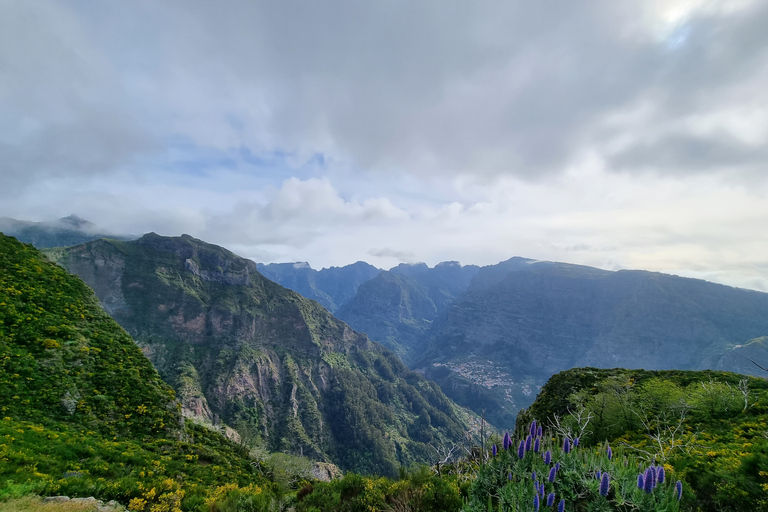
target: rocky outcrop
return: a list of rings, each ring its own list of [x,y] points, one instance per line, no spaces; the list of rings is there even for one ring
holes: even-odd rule
[[[334,317],[321,306],[263,277],[252,262],[188,236],[169,238],[149,234],[134,242],[96,241],[55,253],[63,266],[81,275],[96,291],[100,299],[121,295],[126,306],[112,310],[115,319],[130,333],[165,380],[175,388],[185,416],[219,429],[233,428],[243,443],[263,445],[271,451],[288,451],[360,471],[396,474],[398,464],[429,460],[431,441],[460,436],[467,426],[467,416],[435,387],[400,363],[394,355]],[[408,429],[424,411],[435,420],[417,441],[412,438]]]

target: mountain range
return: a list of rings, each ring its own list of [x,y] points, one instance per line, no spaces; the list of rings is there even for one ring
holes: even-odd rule
[[[717,369],[750,373],[757,369],[750,360],[768,361],[765,337],[768,332],[768,294],[654,272],[625,270],[613,272],[584,266],[514,257],[501,263],[480,268],[449,263],[429,269],[426,265],[399,266],[360,285],[356,296],[337,310],[335,315],[397,352],[408,365],[436,381],[450,398],[480,414],[501,428],[513,424],[518,411],[531,403],[546,380],[556,372],[579,366],[644,368],[649,369]]]
[[[471,428],[469,415],[444,396],[438,386],[407,368],[396,355],[331,315],[324,307],[263,277],[255,264],[224,249],[185,235],[171,238],[150,233],[134,241],[98,240],[70,248],[49,250],[46,254],[90,285],[106,310],[135,340],[166,382],[176,390],[184,416],[206,424],[229,426],[231,435],[274,451],[285,451],[336,463],[341,469],[395,475],[399,466],[428,460],[436,454],[430,445],[462,437]]]
[[[616,367],[620,366],[653,369],[719,369],[749,373],[757,370],[752,361],[768,361],[768,294],[652,272],[626,270],[614,272],[584,266],[515,257],[483,268],[446,261],[431,268],[424,264],[402,264],[385,272],[363,262],[316,271],[305,263],[260,264],[238,263],[249,267],[249,277],[261,274],[315,301],[351,327],[393,351],[408,366],[438,383],[443,392],[458,404],[472,409],[500,428],[513,424],[518,411],[531,403],[545,381],[555,373],[576,366]],[[106,309],[138,337],[157,367],[163,368],[162,349],[156,356],[148,340],[160,319],[151,320],[140,335],[138,315],[120,318],[125,301],[122,264],[105,264],[97,277],[90,269],[62,256],[76,251],[50,253],[92,285]],[[188,412],[211,422],[221,417],[221,406],[214,411],[202,390],[189,390]],[[175,301],[184,304],[209,298],[194,286],[180,283]],[[175,275],[196,271],[194,265],[177,261]],[[292,447],[327,455],[322,449],[299,444]],[[180,390],[179,375],[161,372]],[[140,272],[160,275],[165,272],[149,265]],[[94,263],[108,258],[97,253],[85,259]],[[227,422],[239,421],[229,414]],[[146,296],[137,296],[134,301],[146,300]]]

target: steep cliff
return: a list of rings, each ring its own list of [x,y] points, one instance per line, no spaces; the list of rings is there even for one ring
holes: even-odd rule
[[[434,453],[429,443],[459,436],[468,428],[468,417],[440,392],[439,388],[406,368],[392,353],[353,330],[317,304],[261,276],[253,262],[240,258],[226,250],[186,236],[170,238],[149,234],[134,242],[102,240],[50,253],[55,259],[94,288],[105,309],[130,333],[166,381],[176,389],[186,416],[215,424],[221,422],[235,429],[243,441],[261,443],[273,451],[288,451],[334,462],[345,469],[394,474],[398,464],[427,459]]]

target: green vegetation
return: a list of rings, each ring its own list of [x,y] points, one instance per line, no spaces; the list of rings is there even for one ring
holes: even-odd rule
[[[92,293],[81,281],[43,258],[36,249],[0,234],[0,426],[0,500],[15,499],[34,493],[44,495],[59,494],[119,501],[135,511],[168,512],[182,510],[208,511],[222,495],[221,486],[230,490],[244,488],[271,503],[282,499],[281,495],[290,489],[280,487],[264,475],[270,468],[248,458],[241,448],[215,433],[193,424],[183,425],[173,392],[161,379],[128,335],[101,310]]]
[[[90,290],[79,280],[43,258],[37,250],[4,236],[0,239],[0,511],[81,512],[77,503],[45,504],[29,495],[60,495],[115,500],[133,512],[346,511],[408,510],[433,511],[508,511],[557,510],[560,502],[567,511],[754,511],[768,508],[768,381],[730,373],[713,372],[574,369],[551,377],[530,409],[520,414],[515,438],[487,438],[481,448],[474,445],[452,404],[436,385],[407,370],[391,352],[381,350],[296,295],[262,295],[274,315],[291,312],[281,331],[302,317],[306,329],[287,343],[319,351],[315,360],[299,352],[266,344],[224,343],[217,351],[200,349],[211,365],[242,371],[243,360],[269,371],[273,402],[262,406],[286,408],[266,424],[281,434],[269,440],[287,451],[332,433],[333,444],[324,445],[328,455],[345,466],[398,479],[352,473],[327,483],[314,480],[315,465],[306,459],[272,451],[263,436],[264,409],[247,409],[244,397],[233,397],[226,405],[243,435],[238,445],[210,429],[182,420],[174,395],[126,333],[101,310]],[[199,394],[205,382],[188,360],[180,360],[186,387]],[[254,315],[268,314],[233,297],[226,307],[251,307]],[[189,284],[189,276],[173,272],[165,267],[169,279]],[[192,300],[205,298],[212,288],[199,288]],[[546,428],[528,427],[534,417],[544,420]],[[419,460],[442,461],[433,467],[414,465]],[[207,269],[198,257],[198,274]]]
[[[548,418],[563,433],[579,436],[586,446],[608,441],[615,445],[624,446],[637,457],[647,461],[654,460],[673,469],[692,489],[687,505],[693,510],[762,510],[768,506],[768,381],[725,372],[704,371],[700,372],[623,370],[600,370],[588,368],[571,370],[552,377],[530,409],[519,416],[519,424],[533,417]]]
[[[176,408],[174,391],[163,382],[133,341],[100,307],[92,293],[83,282],[43,258],[36,249],[0,235],[0,387],[0,417],[31,421],[51,420],[75,423],[105,435],[125,435],[140,436],[160,434],[175,436],[180,424],[180,413]]]
[[[248,447],[273,452],[286,452],[336,464],[343,470],[395,477],[400,465],[430,462],[435,452],[429,445],[458,437],[469,428],[469,415],[447,399],[440,389],[403,365],[393,354],[341,322],[316,303],[264,278],[256,270],[256,265],[224,249],[187,236],[172,238],[149,234],[134,242],[100,241],[49,253],[67,269],[79,275],[95,289],[105,307],[142,347],[164,380],[176,390],[186,416],[208,424],[225,425],[234,428]]]

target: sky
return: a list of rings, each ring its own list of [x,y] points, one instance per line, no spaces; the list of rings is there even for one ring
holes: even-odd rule
[[[665,272],[768,292],[768,21],[768,2],[757,0],[426,1],[172,0],[162,1],[0,0],[0,215],[38,222],[75,214],[115,233],[189,234],[260,262],[308,261],[315,269],[363,260],[385,269],[402,262],[454,260],[486,266],[516,256],[589,265],[611,270],[627,268]]]

